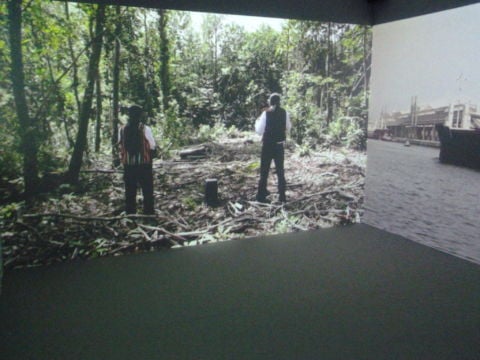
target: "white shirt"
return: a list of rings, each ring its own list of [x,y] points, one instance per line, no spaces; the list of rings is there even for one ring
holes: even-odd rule
[[[151,150],[154,150],[156,147],[156,143],[154,139],[152,131],[150,127],[146,125],[144,125],[144,133],[145,137],[149,144]],[[122,128],[119,129],[118,136],[119,141],[121,141],[121,136]]]
[[[258,135],[263,135],[265,130],[266,124],[266,111],[264,111],[256,121],[255,126],[255,130]],[[287,133],[289,132],[291,128],[291,124],[288,112],[286,112],[286,129]],[[274,107],[270,107],[269,111],[274,110]]]
[[[145,125],[144,126],[144,131],[145,137],[147,140],[150,146],[150,149],[153,150],[155,149],[156,145],[151,128],[149,126]]]

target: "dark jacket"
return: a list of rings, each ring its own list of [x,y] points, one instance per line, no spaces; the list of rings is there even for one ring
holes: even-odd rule
[[[263,142],[268,144],[272,144],[284,141],[286,140],[286,112],[282,107],[278,107],[274,110],[266,111],[266,123],[265,130],[263,136]]]

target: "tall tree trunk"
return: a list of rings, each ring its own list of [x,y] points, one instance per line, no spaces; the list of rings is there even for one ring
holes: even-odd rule
[[[103,33],[105,21],[105,5],[99,5],[96,12],[95,21],[95,27],[94,38],[92,42],[92,48],[91,55],[89,60],[87,76],[87,84],[83,98],[78,130],[75,145],[66,176],[68,182],[73,183],[78,182],[81,167],[83,159],[83,155],[86,149],[88,128],[89,119],[91,115],[91,107],[92,105],[95,81],[98,70],[101,51],[103,43]]]
[[[103,109],[102,104],[102,99],[101,80],[100,71],[98,71],[96,79],[96,116],[95,139],[95,152],[98,153],[100,152],[101,138],[101,118]]]
[[[116,6],[116,17],[115,38],[115,42],[113,64],[113,105],[112,128],[112,160],[115,167],[120,164],[120,160],[118,150],[118,142],[119,120],[119,114],[120,110],[119,105],[119,94],[120,72],[120,50],[121,46],[119,37],[121,32],[121,21],[120,16],[121,10],[120,6]]]
[[[70,127],[68,119],[65,116],[61,118],[64,126],[66,138],[68,143],[69,148],[73,148],[74,146],[74,141],[70,133],[69,127]]]
[[[74,51],[72,39],[69,33],[68,38],[68,46],[72,62],[73,78],[73,83],[72,85],[77,106],[78,115],[80,116],[81,106],[80,100],[78,92],[79,81],[78,76],[78,71],[77,58]],[[65,13],[67,21],[70,22],[70,18],[69,7],[68,2],[65,2]]]
[[[149,31],[148,22],[147,9],[143,13],[145,41],[144,42],[143,56],[144,64],[144,75],[145,82],[144,86],[145,90],[144,111],[149,115],[151,115],[153,110],[152,97],[152,88],[153,78],[151,70],[150,47]]]
[[[39,91],[44,94],[48,91],[50,96],[47,97],[40,108],[41,110],[37,111],[34,117],[37,124],[37,130],[42,132],[45,135],[51,135],[51,130],[49,122],[47,120],[47,113],[53,116],[51,105],[52,100],[55,99],[60,105],[61,99],[60,89],[58,84],[55,80],[51,63],[50,54],[46,53],[44,57],[50,78],[51,84],[49,87],[41,83]],[[33,40],[33,46],[38,49],[44,48],[44,43],[40,40],[38,32],[34,23],[30,21],[30,28]],[[23,27],[24,30],[28,27],[25,20]]]
[[[218,30],[217,25],[215,25],[214,32],[214,63],[213,82],[213,88],[215,93],[219,92],[218,91],[218,86],[217,82],[218,74]]]
[[[162,103],[164,111],[168,110],[169,104],[168,104],[170,93],[169,63],[170,59],[169,47],[169,43],[167,33],[168,14],[167,14],[166,10],[160,9],[162,10],[158,10],[159,18],[160,47],[160,76],[162,96]]]
[[[364,105],[367,112],[368,110],[368,78],[367,74],[368,70],[367,65],[368,65],[367,61],[368,53],[368,30],[367,26],[364,26],[363,39],[363,67],[364,97]]]
[[[368,64],[367,60],[368,52],[368,30],[367,26],[364,26],[363,39],[363,67],[364,97],[363,126],[364,137],[362,138],[361,147],[362,150],[366,150],[366,146],[367,146],[366,142],[368,131],[368,109],[369,105],[368,98],[368,70],[367,66]]]
[[[327,36],[327,51],[325,65],[326,66],[325,73],[326,77],[330,77],[331,71],[331,58],[332,54],[331,37],[331,33],[332,23],[328,21]],[[326,90],[327,122],[327,126],[332,120],[332,109],[333,105],[332,102],[332,98],[330,89],[330,85],[328,82],[326,85]]]
[[[32,119],[29,114],[28,105],[25,90],[24,66],[23,62],[22,41],[22,17],[21,0],[9,0],[8,5],[9,32],[11,63],[11,76],[17,117],[19,122],[19,133],[21,141],[21,146],[23,158],[23,172],[25,187],[25,194],[27,198],[36,192],[38,184],[38,162],[37,158],[38,148],[37,134],[38,130],[38,125],[35,119]]]
[[[290,56],[289,58],[290,52],[290,25],[291,24],[287,23],[287,29],[286,27],[287,33],[286,53],[286,70],[288,75],[290,75]],[[288,98],[288,82],[289,81],[285,82],[284,90],[284,94],[285,98]]]

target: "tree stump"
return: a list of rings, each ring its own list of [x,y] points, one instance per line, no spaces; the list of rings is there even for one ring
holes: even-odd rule
[[[205,203],[209,206],[216,206],[219,204],[218,193],[218,183],[217,179],[207,179],[205,182]]]

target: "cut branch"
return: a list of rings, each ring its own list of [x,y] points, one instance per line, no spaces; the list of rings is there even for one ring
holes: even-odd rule
[[[138,215],[134,214],[122,216],[112,217],[94,217],[74,215],[70,214],[52,213],[42,213],[40,214],[24,214],[21,218],[27,219],[31,219],[48,217],[59,218],[64,218],[73,219],[81,221],[101,221],[106,222],[119,221],[125,219],[153,219],[158,218],[154,215]]]

